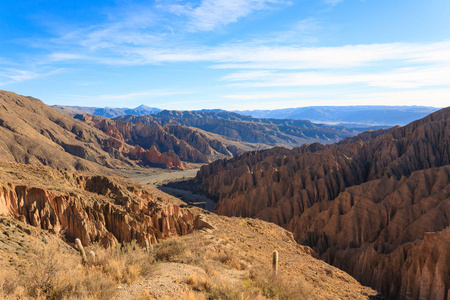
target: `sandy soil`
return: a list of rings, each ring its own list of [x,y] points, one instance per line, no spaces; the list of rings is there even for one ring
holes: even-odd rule
[[[128,170],[121,171],[122,175],[127,178],[141,183],[150,185],[155,186],[163,184],[169,182],[184,179],[194,178],[199,170],[199,167],[191,169],[185,170],[179,170],[157,169],[156,168],[150,169]]]

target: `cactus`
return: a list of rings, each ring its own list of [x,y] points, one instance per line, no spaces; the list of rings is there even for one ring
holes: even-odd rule
[[[91,261],[95,261],[95,258],[96,256],[94,251],[91,251],[88,253],[88,257]]]
[[[75,242],[80,253],[80,255],[82,258],[82,262],[84,265],[87,261],[87,258],[83,247],[81,242],[80,239],[77,238],[76,237]]]
[[[273,274],[276,275],[277,275],[278,267],[278,254],[277,250],[274,250],[272,254],[272,264]]]
[[[145,242],[145,246],[146,252],[151,253],[149,252],[153,252],[153,247],[151,243],[151,238],[150,238],[147,240],[146,238]]]

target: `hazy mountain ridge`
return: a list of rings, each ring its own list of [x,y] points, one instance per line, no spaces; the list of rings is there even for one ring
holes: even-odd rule
[[[161,111],[161,109],[156,108],[143,105],[133,108],[129,108],[123,107],[125,108],[103,107],[105,108],[97,107],[74,106],[54,105],[52,107],[68,113],[75,114],[89,113],[90,114],[101,116],[109,118],[112,118],[124,115],[151,115],[157,113]]]
[[[206,131],[224,136],[232,140],[251,143],[264,144],[272,146],[276,145],[297,146],[306,143],[318,142],[325,143],[333,143],[345,137],[352,136],[360,132],[355,130],[349,130],[342,127],[336,128],[320,124],[315,124],[308,121],[298,120],[255,119],[251,117],[224,111],[169,111],[165,110],[151,116],[122,116],[115,119],[135,123],[167,125],[165,124],[175,124],[179,125],[199,128]]]
[[[234,111],[238,113],[251,116],[255,118],[297,119],[328,124],[340,124],[344,126],[374,125],[379,126],[384,126],[405,125],[415,120],[422,118],[431,113],[438,110],[439,108],[420,106],[312,106],[308,107],[291,108],[270,110],[256,110]]]
[[[306,123],[309,121],[320,127],[321,123],[331,125],[343,126],[349,128],[360,127],[367,128],[368,126],[375,130],[381,127],[389,127],[397,125],[405,125],[415,120],[422,118],[431,113],[438,110],[440,108],[421,106],[315,106],[268,110],[256,110],[228,111],[220,109],[208,109],[188,111],[178,111],[164,110],[157,108],[153,108],[143,105],[134,108],[108,108],[69,106],[54,105],[54,107],[70,113],[88,113],[109,118],[113,118],[125,115],[135,115],[139,116],[148,115],[159,115],[159,117],[171,117],[194,118],[201,116],[206,116],[214,118],[221,118],[231,120],[248,121],[272,124],[288,124],[296,126],[311,126]],[[300,120],[303,122],[295,122]],[[358,131],[363,131],[362,128]]]

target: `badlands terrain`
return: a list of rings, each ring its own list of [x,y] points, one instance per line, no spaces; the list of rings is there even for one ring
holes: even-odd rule
[[[232,113],[160,111],[147,116],[123,116],[113,119],[48,106],[37,99],[0,90],[0,298],[11,299],[369,299],[449,299],[449,212],[450,109],[445,109],[403,127],[367,132],[354,137],[355,131],[311,123],[307,121],[256,119]],[[200,166],[199,172],[193,180],[173,184],[172,188],[188,188],[217,201],[214,213],[193,206],[154,187],[165,182],[192,176]],[[272,271],[272,253],[276,249],[279,255],[278,272]],[[82,259],[74,242],[80,240],[88,257]],[[298,148],[267,148],[280,145],[293,147],[306,143]]]
[[[231,159],[222,159],[201,168],[195,179],[177,185],[203,193],[217,201],[215,212],[222,215],[257,218],[278,224],[291,232],[298,243],[309,246],[325,261],[346,271],[364,284],[372,287],[391,299],[449,299],[450,291],[450,108],[446,108],[402,127],[366,132],[331,145],[309,144],[295,149],[274,148],[269,150],[249,152]]]
[[[274,224],[258,220],[220,216],[192,206],[149,185],[126,179],[122,175],[142,179],[145,174],[171,174],[177,168],[196,167],[192,162],[181,160],[174,150],[161,153],[153,144],[150,149],[136,145],[135,130],[131,125],[108,127],[108,121],[97,120],[85,115],[77,118],[60,112],[33,98],[2,91],[0,97],[1,158],[0,163],[0,299],[272,299],[383,299],[374,289],[363,286],[348,274],[320,260],[311,248],[297,244],[290,232]],[[135,154],[152,152],[165,169],[149,168],[156,162]],[[278,274],[272,272],[272,253],[275,249],[279,252]],[[84,247],[87,258],[83,259],[76,244],[77,238]],[[175,135],[168,134],[162,140],[170,141]],[[231,145],[234,141],[220,137]]]

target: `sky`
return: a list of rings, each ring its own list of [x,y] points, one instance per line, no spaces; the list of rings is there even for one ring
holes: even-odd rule
[[[450,106],[450,0],[199,0],[195,1],[173,0],[77,0],[1,0],[0,5],[0,89],[38,98],[48,104],[108,107],[135,107],[142,104],[163,109],[191,110],[200,109],[251,110],[327,105],[415,105],[441,107]]]

